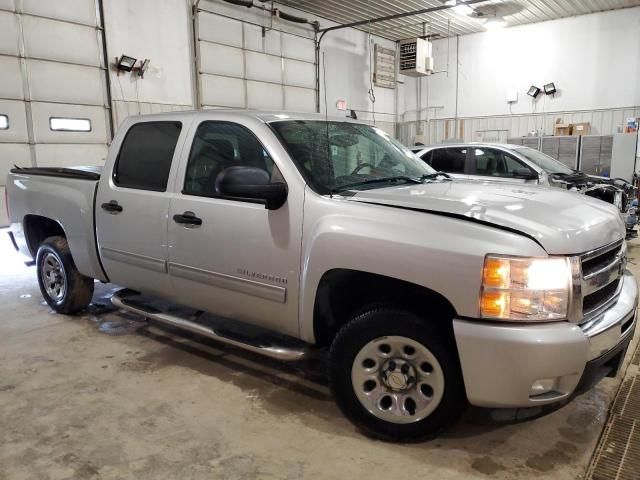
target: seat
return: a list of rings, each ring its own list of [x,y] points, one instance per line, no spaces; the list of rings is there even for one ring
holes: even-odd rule
[[[497,162],[495,158],[496,157],[489,157],[488,159],[487,157],[486,165],[484,171],[482,171],[483,174],[488,175],[494,175],[497,171]]]

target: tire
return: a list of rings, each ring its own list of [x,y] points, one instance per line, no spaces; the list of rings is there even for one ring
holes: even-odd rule
[[[431,439],[456,422],[467,406],[465,391],[454,342],[433,325],[411,312],[393,308],[370,308],[350,321],[339,330],[330,348],[329,361],[329,382],[338,405],[347,418],[367,435],[387,441],[404,442],[413,442]]]
[[[94,280],[81,274],[77,269],[70,252],[66,238],[59,236],[53,236],[45,239],[38,249],[36,259],[37,276],[40,290],[46,302],[55,312],[65,314],[75,314],[85,309],[91,301],[94,290]]]

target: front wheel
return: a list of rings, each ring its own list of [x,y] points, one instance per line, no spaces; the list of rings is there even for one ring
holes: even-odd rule
[[[42,294],[48,305],[56,312],[66,314],[74,314],[80,312],[88,306],[92,298],[94,290],[94,280],[83,275],[77,270],[65,238],[60,235],[46,238],[39,248],[36,257],[36,262],[39,286]]]
[[[374,437],[392,441],[418,441],[435,436],[456,421],[467,405],[459,366],[450,341],[433,325],[410,312],[388,308],[379,308],[367,311],[346,324],[337,334],[330,351],[330,383],[338,405],[347,417],[357,426]]]

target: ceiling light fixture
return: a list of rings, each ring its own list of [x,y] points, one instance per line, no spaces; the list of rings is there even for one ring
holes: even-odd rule
[[[455,6],[451,9],[457,14],[466,16],[471,15],[474,11],[474,10],[471,6],[463,4],[459,4]]]
[[[543,88],[544,88],[545,94],[550,95],[551,95],[555,94],[557,90],[554,83],[552,81],[551,83],[545,84]]]
[[[497,17],[493,18],[491,18],[487,20],[484,24],[484,28],[488,30],[494,30],[501,29],[507,26],[507,23],[503,18]]]

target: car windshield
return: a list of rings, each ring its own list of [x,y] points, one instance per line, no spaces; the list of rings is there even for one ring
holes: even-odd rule
[[[338,192],[349,189],[369,189],[420,181],[425,179],[436,180],[430,176],[436,172],[389,135],[379,128],[357,123],[334,121],[296,120],[294,121],[278,121],[271,124],[310,186],[320,193]]]
[[[518,147],[516,151],[537,165],[549,174],[559,174],[568,175],[575,172],[564,164],[545,154],[528,147]]]

